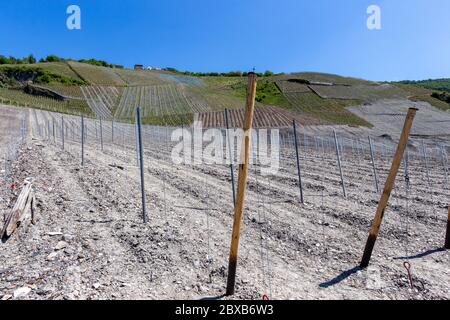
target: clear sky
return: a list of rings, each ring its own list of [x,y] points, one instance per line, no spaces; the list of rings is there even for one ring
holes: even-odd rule
[[[450,77],[450,1],[446,0],[202,0],[141,0],[129,1],[107,0],[31,0],[11,1],[1,0],[0,5],[0,54],[22,56],[32,53],[39,58],[51,54],[78,59],[91,57],[130,67],[136,63],[161,67],[174,67],[181,70],[200,71],[212,71],[251,70],[254,66],[257,71],[271,70],[277,72],[311,71],[326,72],[375,80],[421,79]],[[366,25],[367,7],[373,3],[381,7],[382,30],[369,30]],[[74,3],[81,8],[81,30],[68,30],[66,26],[66,8]]]

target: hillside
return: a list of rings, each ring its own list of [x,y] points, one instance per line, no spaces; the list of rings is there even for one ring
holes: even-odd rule
[[[0,65],[0,103],[24,106],[71,114],[81,114],[126,122],[133,121],[136,107],[140,106],[143,111],[143,122],[149,124],[166,124],[171,125],[188,124],[192,122],[196,113],[206,126],[224,126],[223,109],[237,110],[237,118],[245,105],[246,85],[246,78],[241,76],[195,76],[166,71],[139,71],[92,64],[73,61],[60,61],[15,65]],[[444,80],[421,82],[408,82],[384,84],[358,79],[329,74],[307,72],[276,75],[263,75],[258,79],[257,104],[260,126],[289,126],[294,118],[305,124],[335,124],[371,127],[370,123],[349,111],[347,107],[376,102],[383,99],[407,99],[427,102],[442,110],[450,110],[450,105],[441,96],[433,95],[432,87],[444,91],[449,83]]]
[[[414,81],[404,81],[398,82],[402,84],[407,84],[417,86],[436,91],[442,91],[449,92],[450,94],[450,79],[428,79],[430,80]]]

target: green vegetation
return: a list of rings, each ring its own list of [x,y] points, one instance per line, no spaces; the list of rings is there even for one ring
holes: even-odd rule
[[[96,66],[106,67],[113,68],[116,66],[114,65],[102,60],[91,59],[85,60],[87,59],[81,59],[83,60],[78,60],[78,62],[89,64]]]
[[[450,79],[439,79],[433,80],[429,79],[431,80],[415,81],[405,81],[397,82],[401,84],[412,85],[432,90],[437,91],[442,91],[450,93]]]
[[[445,111],[450,110],[450,104],[446,102],[440,100],[434,97],[430,96],[414,96],[416,97],[411,97],[410,100],[415,101],[427,102],[428,103],[440,110]]]
[[[0,65],[9,64],[15,65],[16,64],[32,64],[36,63],[36,61],[35,57],[31,54],[29,56],[22,59],[13,57],[12,56],[8,57],[1,55],[0,56]]]
[[[450,104],[450,94],[445,92],[440,93],[436,92],[432,93],[431,97],[435,98],[448,103]]]
[[[445,98],[445,93],[442,97],[442,93],[434,92],[421,86],[407,84],[401,83],[396,83],[395,85],[404,91],[407,95],[410,100],[415,101],[427,102],[438,109],[445,111],[450,109],[450,105]]]
[[[190,114],[169,114],[161,116],[152,115],[146,116],[142,118],[142,123],[145,125],[163,125],[176,126],[189,125],[193,122],[194,118],[194,114],[192,113],[188,113]]]
[[[354,78],[348,77],[344,77],[332,74],[321,73],[307,72],[297,73],[287,74],[283,76],[280,76],[278,80],[300,79],[305,80],[309,82],[321,82],[337,84],[352,85],[363,85],[361,84],[370,85],[378,85],[378,83],[373,82],[361,79]]]
[[[165,68],[164,70],[173,72],[178,73],[189,76],[204,77],[246,77],[248,76],[248,72],[236,71],[232,71],[223,73],[217,72],[209,72],[205,73],[201,72],[193,72],[187,71],[181,72],[173,68]],[[257,73],[255,74],[259,77],[267,77],[274,76],[273,72],[269,70],[268,70],[263,73]]]
[[[82,85],[86,84],[85,82],[80,80],[69,77],[56,73],[50,71],[46,69],[32,65],[2,65],[0,68],[0,73],[1,73],[12,81],[15,81],[19,83],[30,81],[37,84],[54,84],[77,85]]]
[[[271,80],[267,78],[260,78],[257,84],[256,101],[265,105],[274,105],[287,108],[291,108],[291,104],[288,101],[275,83]],[[237,96],[245,98],[246,97],[247,83],[246,81],[237,81],[231,85],[231,87]]]
[[[359,105],[363,103],[363,101],[357,100],[333,99],[324,99],[313,93],[287,93],[286,96],[292,106],[291,110],[307,114],[331,124],[373,127],[370,123],[352,113],[346,109],[346,107]]]
[[[38,108],[39,109],[69,114],[81,114],[89,116],[93,116],[92,112],[87,104],[85,100],[60,100],[52,99],[40,96],[29,95],[20,90],[0,88],[0,103],[18,106]]]
[[[51,55],[37,63],[35,58],[31,55],[22,59],[0,56],[0,98],[3,102],[18,105],[32,106],[43,109],[67,113],[84,114],[92,114],[84,94],[89,91],[89,103],[94,111],[101,100],[106,105],[113,103],[112,113],[127,122],[132,117],[136,104],[143,107],[143,121],[147,124],[163,124],[178,125],[191,123],[194,114],[229,109],[243,109],[245,105],[248,73],[239,71],[223,73],[214,72],[208,73],[180,72],[173,68],[167,68],[162,71],[138,71],[127,69],[120,69],[104,61],[93,59],[74,61]],[[407,98],[413,101],[427,102],[441,110],[450,110],[450,93],[442,93],[450,89],[450,80],[392,83],[388,85],[352,78],[329,74],[313,73],[275,74],[270,71],[258,75],[258,81],[256,97],[258,108],[266,106],[276,106],[292,114],[298,113],[322,123],[371,127],[370,123],[358,117],[345,108],[385,98]],[[30,82],[35,85],[33,90],[25,92],[24,87]]]
[[[123,86],[127,84],[115,71],[123,71],[123,70],[104,67],[83,63],[72,61],[68,61],[67,64],[78,76],[91,84],[104,85],[112,85]]]
[[[42,63],[37,63],[35,66],[42,68],[42,69],[50,71],[50,72],[81,81],[87,84],[81,77],[71,69],[67,62],[46,62]]]

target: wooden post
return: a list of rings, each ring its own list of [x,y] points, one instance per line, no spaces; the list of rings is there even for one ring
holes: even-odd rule
[[[32,187],[32,181],[27,178],[24,183],[22,190],[13,208],[10,213],[6,216],[5,223],[0,233],[0,237],[3,241],[10,237],[13,232],[14,232],[24,219],[24,216],[30,209],[32,213],[32,222],[35,223],[34,208],[34,195]]]
[[[415,108],[410,108],[407,114],[402,132],[399,142],[388,177],[386,181],[383,193],[381,196],[376,213],[366,244],[360,267],[365,269],[369,264],[371,256],[376,240],[378,236],[382,221],[395,181],[406,147],[413,122],[417,109]]]
[[[450,249],[450,204],[448,207],[448,218],[447,223],[446,236],[445,245],[445,249]]]
[[[256,74],[252,71],[248,76],[247,97],[244,124],[244,137],[243,146],[244,158],[239,165],[238,185],[237,200],[234,215],[234,219],[229,260],[228,277],[226,295],[233,295],[235,290],[235,281],[239,246],[240,232],[240,228],[242,220],[242,216],[244,207],[245,195],[247,182],[249,161],[250,156],[251,130],[253,123],[254,110],[255,106],[256,88]]]

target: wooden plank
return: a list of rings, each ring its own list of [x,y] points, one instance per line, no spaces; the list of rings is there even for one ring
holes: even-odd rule
[[[400,139],[391,167],[388,177],[386,181],[383,193],[381,196],[368,238],[366,244],[362,260],[360,266],[362,268],[366,268],[369,264],[371,256],[376,240],[378,236],[382,221],[395,181],[406,147],[413,122],[417,109],[411,107],[408,111]]]
[[[13,208],[6,218],[5,223],[1,232],[0,238],[3,239],[10,237],[20,224],[22,222],[25,215],[32,208],[32,221],[35,221],[34,214],[34,195],[32,189],[32,183],[26,180],[22,190]]]
[[[240,162],[239,169],[237,197],[234,215],[233,229],[231,243],[229,260],[228,277],[226,295],[233,295],[235,288],[235,281],[239,246],[240,232],[245,199],[245,195],[247,184],[249,161],[250,157],[251,131],[253,121],[255,105],[256,89],[256,74],[252,72],[248,76],[248,83],[246,105],[244,124],[243,123],[244,137],[243,149],[244,158]]]

